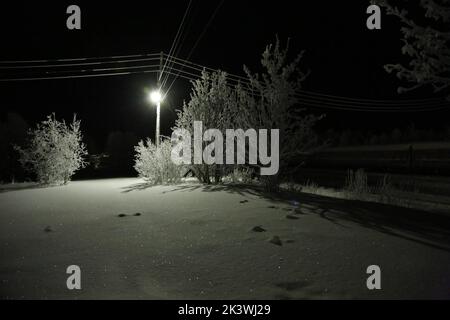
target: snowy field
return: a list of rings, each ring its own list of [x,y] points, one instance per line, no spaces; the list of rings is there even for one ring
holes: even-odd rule
[[[268,197],[254,190],[222,186],[204,186],[194,183],[171,186],[148,187],[142,180],[130,178],[73,182],[63,187],[37,188],[32,185],[0,186],[0,298],[52,299],[356,299],[450,298],[450,216],[429,213],[377,204],[328,198],[304,194],[286,195],[281,198]],[[66,268],[70,265],[80,265],[82,290],[68,290],[66,286]],[[381,267],[381,290],[368,290],[366,286],[366,267],[374,264]],[[280,243],[269,242],[279,236]]]

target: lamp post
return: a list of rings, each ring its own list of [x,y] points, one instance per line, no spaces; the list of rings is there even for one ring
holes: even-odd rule
[[[150,101],[156,104],[157,112],[156,121],[155,142],[156,147],[158,148],[160,144],[160,108],[163,97],[161,93],[161,82],[160,84],[162,74],[163,62],[163,52],[161,52],[160,55],[160,63],[159,70],[157,76],[157,89],[151,92],[149,96]]]
[[[156,104],[157,111],[156,118],[156,124],[155,141],[156,147],[159,147],[160,141],[160,107],[162,99],[162,96],[160,91],[159,88],[156,90],[151,92],[149,96],[150,101]]]

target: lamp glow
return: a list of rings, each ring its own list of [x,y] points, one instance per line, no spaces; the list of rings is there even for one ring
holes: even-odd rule
[[[150,93],[149,98],[150,101],[156,104],[160,103],[162,99],[162,96],[159,90],[155,90]]]

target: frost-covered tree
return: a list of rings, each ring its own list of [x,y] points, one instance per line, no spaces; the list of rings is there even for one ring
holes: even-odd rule
[[[201,78],[193,82],[193,87],[189,102],[184,102],[182,109],[178,111],[178,116],[174,129],[184,129],[191,133],[192,142],[194,138],[194,121],[202,121],[204,130],[212,128],[221,130],[222,133],[227,129],[236,128],[236,122],[237,107],[236,92],[227,82],[227,76],[225,72],[218,71],[210,73],[203,71]],[[215,183],[220,182],[226,170],[232,170],[229,166],[218,164],[211,165],[203,163],[189,165],[189,167],[197,178],[204,183],[211,183],[211,177],[214,177]],[[211,142],[203,142],[203,149]]]
[[[82,134],[80,128],[80,121],[74,116],[72,123],[69,125],[62,121],[57,121],[54,114],[43,121],[34,129],[29,131],[29,138],[28,145],[24,148],[16,147],[20,154],[20,161],[23,166],[28,169],[36,175],[37,181],[43,184],[64,184],[68,183],[75,172],[87,165],[83,157],[87,155],[86,147],[82,141]]]
[[[263,68],[262,73],[252,74],[248,68],[244,66],[245,71],[250,81],[249,85],[243,84],[238,87],[239,118],[237,117],[240,127],[259,129],[279,129],[279,155],[280,163],[278,174],[274,176],[262,176],[268,190],[278,189],[279,177],[288,176],[290,172],[288,168],[292,168],[292,163],[301,164],[306,154],[318,146],[318,139],[312,127],[321,117],[306,113],[304,108],[299,107],[299,101],[296,95],[308,73],[301,70],[300,65],[303,52],[290,62],[288,58],[289,40],[285,48],[280,47],[280,42],[277,37],[275,44],[268,45],[262,55],[261,64]]]
[[[185,169],[181,166],[174,164],[171,159],[171,153],[172,149],[171,142],[169,139],[162,140],[158,148],[149,138],[146,142],[142,141],[135,147],[136,154],[135,155],[135,169],[138,173],[140,177],[146,179],[149,183],[156,184],[176,183],[180,181]]]
[[[193,139],[193,121],[202,121],[204,128],[214,128],[224,132],[228,129],[240,129],[244,130],[253,129],[279,129],[280,138],[279,142],[280,160],[279,174],[289,176],[288,165],[301,162],[305,154],[317,146],[317,137],[313,131],[313,126],[320,117],[308,114],[299,106],[296,94],[307,74],[301,71],[299,66],[302,54],[292,61],[288,61],[288,48],[281,48],[277,38],[276,44],[267,46],[262,56],[261,63],[264,71],[259,74],[253,74],[244,66],[248,81],[243,80],[236,85],[230,84],[227,79],[227,74],[223,72],[203,73],[201,78],[193,83],[193,88],[189,102],[184,103],[182,110],[178,114],[175,129],[185,129],[190,132]],[[210,183],[212,175],[218,183],[224,172],[233,172],[237,166],[229,165],[217,165],[195,164],[189,166],[199,180],[205,183]],[[261,176],[268,189],[274,189],[278,187],[278,175],[274,176]],[[246,171],[253,169],[249,165],[244,165]],[[211,142],[203,142],[203,149]],[[259,167],[260,163],[251,166]],[[250,149],[246,146],[245,153]],[[270,155],[270,141],[268,149]],[[244,157],[248,160],[248,153]]]
[[[397,92],[402,93],[424,86],[431,86],[435,92],[449,91],[450,87],[450,0],[431,0],[409,1],[405,5],[412,9],[419,9],[422,15],[426,19],[411,19],[411,15],[409,11],[404,8],[400,8],[391,4],[389,0],[374,0],[373,2],[385,8],[388,15],[396,16],[401,21],[402,25],[401,31],[403,36],[402,40],[404,44],[402,48],[402,53],[409,57],[409,61],[406,65],[398,63],[385,65],[386,72],[395,73],[399,79],[409,82],[413,85],[407,87],[399,87]]]

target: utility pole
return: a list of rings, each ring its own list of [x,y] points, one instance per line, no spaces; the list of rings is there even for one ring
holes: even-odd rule
[[[159,147],[160,143],[160,98],[156,105],[157,108],[156,113],[157,111],[156,118],[156,124],[155,143],[157,148]],[[159,71],[157,75],[157,89],[160,94],[161,94],[161,82],[163,61],[163,52],[161,52],[160,55],[160,64]]]

